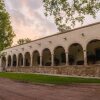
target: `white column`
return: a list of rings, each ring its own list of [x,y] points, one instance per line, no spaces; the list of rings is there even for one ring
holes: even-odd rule
[[[0,62],[0,72],[3,71],[2,61],[2,57],[1,55]]]
[[[32,64],[33,60],[32,57],[33,59],[32,54],[30,54],[31,60],[30,65],[32,68],[33,65]]]
[[[84,50],[84,64],[86,67],[87,63],[87,52],[88,51]]]
[[[2,60],[2,56],[0,59],[0,73],[2,70],[2,62],[1,64]]]
[[[54,54],[51,54],[51,66],[54,66]]]
[[[25,67],[25,56],[23,54],[23,67]]]
[[[68,52],[66,52],[66,66],[70,65],[69,64],[68,59]]]
[[[16,56],[16,67],[18,67],[18,56]]]
[[[6,57],[6,69],[8,66],[8,57]]]
[[[1,66],[2,62],[1,64],[2,60],[2,56],[0,59],[0,67],[2,67],[2,64]]]
[[[40,66],[42,66],[42,56],[40,56]]]
[[[11,56],[11,67],[13,67],[13,56]]]

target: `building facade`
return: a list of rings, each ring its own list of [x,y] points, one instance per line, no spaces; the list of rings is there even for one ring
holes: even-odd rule
[[[29,43],[12,47],[4,50],[2,51],[2,55],[0,59],[0,67],[1,69],[5,68],[14,67],[22,67],[41,66],[57,66],[80,65],[87,65],[96,64],[100,64],[100,22],[96,23],[82,27],[67,31],[67,32],[55,34],[56,35],[49,36],[39,39],[33,41]]]

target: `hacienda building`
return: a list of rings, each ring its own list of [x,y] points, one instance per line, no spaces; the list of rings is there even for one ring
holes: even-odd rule
[[[70,30],[66,32],[56,34],[42,38],[32,41],[29,43],[8,48],[2,51],[3,56],[1,56],[0,60],[0,64],[1,70],[6,69],[20,68],[41,67],[45,67],[43,66],[50,68],[50,67],[54,67],[61,66],[59,67],[66,66],[75,66],[73,65],[81,66],[81,65],[85,67],[85,66],[92,65],[100,65],[100,22],[99,22],[92,24],[74,29]]]

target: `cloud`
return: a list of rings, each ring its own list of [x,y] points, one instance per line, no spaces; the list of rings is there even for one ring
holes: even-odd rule
[[[44,17],[42,16],[43,12],[43,10],[40,14],[39,10],[41,9],[42,5],[42,0],[9,0],[9,3],[8,0],[5,0],[7,10],[9,13],[11,17],[11,20],[14,31],[16,35],[16,37],[14,39],[14,44],[16,44],[16,41],[21,38],[27,38],[27,37],[32,39],[32,40],[46,36],[54,33],[57,32],[56,25],[53,23],[49,21]]]
[[[42,0],[27,0],[27,5],[31,10],[33,9],[36,10],[34,9],[39,9],[42,5]]]
[[[53,18],[49,19],[48,17],[48,19],[44,16],[43,12],[44,13],[43,7],[42,0],[9,0],[9,3],[8,0],[5,0],[7,10],[9,13],[11,17],[11,20],[14,31],[16,35],[16,37],[14,39],[14,44],[16,44],[16,41],[21,38],[27,38],[27,37],[33,40],[39,38],[53,34],[57,32],[58,32],[56,25],[53,22]],[[97,17],[98,18],[94,19],[90,16],[86,16],[86,20],[85,20],[83,25],[89,24],[95,22],[100,21],[100,10],[98,14],[97,12]],[[75,27],[79,27],[82,26],[78,23],[77,22]]]
[[[42,5],[42,0],[9,0],[9,3],[8,0],[5,0],[6,4],[10,6],[9,7],[12,9],[15,9],[20,10],[24,8],[28,8],[32,10],[32,9],[36,10],[34,9],[39,9]]]
[[[23,4],[22,6],[22,2],[19,2],[22,0],[9,0],[9,3],[8,0],[5,0],[5,2],[8,7],[8,8],[13,9],[18,9],[22,8]]]
[[[43,12],[44,13],[43,5],[42,0],[8,0],[10,1],[6,0],[5,0],[6,8],[9,13],[11,17],[11,20],[14,31],[16,35],[16,37],[14,39],[14,45],[18,39],[21,38],[27,38],[27,37],[32,39],[32,40],[43,37],[49,35],[50,35],[57,32],[58,31],[56,26],[53,22],[53,18],[48,18],[48,19],[44,16]],[[84,25],[98,21],[100,21],[100,12],[99,12],[96,19],[92,19],[91,17],[87,17],[84,23]],[[77,22],[76,27],[78,27],[81,25],[78,23]]]

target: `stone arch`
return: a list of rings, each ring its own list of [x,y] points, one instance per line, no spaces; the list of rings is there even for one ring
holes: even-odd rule
[[[68,55],[69,65],[83,65],[84,63],[84,54],[83,49],[81,45],[82,44],[76,43],[74,43],[70,45],[68,49]]]
[[[55,66],[64,65],[66,64],[66,55],[64,47],[60,46],[57,46],[54,50],[54,64]]]
[[[51,66],[51,51],[47,48],[45,48],[42,53],[42,65],[45,66]]]
[[[11,55],[9,55],[8,58],[8,67],[11,67],[12,59],[11,60]]]
[[[26,52],[25,55],[25,64],[23,65],[27,66],[30,66],[31,62],[31,57],[29,52]]]
[[[100,64],[100,40],[98,39],[92,39],[94,40],[89,41],[86,48],[87,48],[87,63],[90,64]]]
[[[17,66],[17,58],[15,54],[13,56],[13,65],[14,67]]]
[[[1,66],[4,70],[6,66],[6,58],[7,57],[3,56],[1,62]]]
[[[32,55],[32,65],[34,66],[38,66],[40,63],[40,56],[39,51],[35,50]]]
[[[23,66],[23,56],[21,52],[18,56],[18,66]]]

